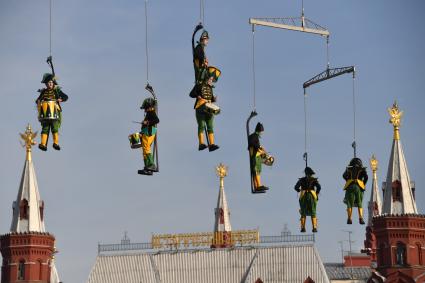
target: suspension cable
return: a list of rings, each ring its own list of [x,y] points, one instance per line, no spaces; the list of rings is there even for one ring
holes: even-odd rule
[[[52,0],[49,0],[49,55],[52,56]]]
[[[307,131],[307,96],[306,89],[304,89],[304,123],[305,133],[304,137],[305,141],[304,145],[305,150],[304,153],[304,157],[303,155],[305,162],[307,168],[308,165],[308,161],[307,144],[307,140],[308,136]]]
[[[354,157],[356,157],[356,108],[355,91],[355,69],[353,72],[352,89],[353,110],[353,141]]]
[[[145,44],[146,62],[146,76],[147,84],[149,84],[149,65],[148,40],[148,11],[147,4],[148,0],[145,0]]]
[[[253,84],[253,106],[254,112],[256,109],[256,83],[255,64],[255,27],[256,26],[252,25],[252,66]]]
[[[331,68],[330,67],[330,63],[329,48],[329,36],[330,35],[326,36],[326,48],[327,64],[327,69]]]
[[[200,21],[203,25],[204,24],[205,18],[205,4],[204,0],[200,0]]]

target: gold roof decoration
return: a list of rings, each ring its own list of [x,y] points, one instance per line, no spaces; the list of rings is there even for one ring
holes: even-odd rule
[[[20,136],[24,143],[24,144],[21,146],[26,147],[26,151],[27,155],[26,156],[26,160],[31,160],[31,148],[36,144],[35,140],[34,140],[37,135],[37,132],[33,133],[30,124],[28,124],[26,129],[24,133],[20,133]]]
[[[372,155],[371,160],[370,158],[370,163],[372,171],[375,172],[378,170],[378,165],[379,163],[375,156],[376,155]]]
[[[403,111],[400,111],[400,110],[396,101],[395,101],[392,107],[387,109],[390,116],[390,118],[389,122],[393,125],[394,129],[394,138],[395,140],[399,140],[400,139],[399,132],[399,128],[401,124],[401,119],[403,115]]]
[[[227,176],[227,173],[228,167],[221,163],[216,167],[216,173],[218,177],[223,178]]]

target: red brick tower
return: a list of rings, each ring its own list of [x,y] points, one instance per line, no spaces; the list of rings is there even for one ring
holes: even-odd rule
[[[376,268],[368,282],[373,283],[383,282],[392,283],[404,282],[408,283],[412,282],[421,283],[425,282],[425,265],[424,261],[425,251],[425,215],[418,214],[414,193],[415,189],[413,183],[410,178],[400,139],[399,129],[401,119],[403,112],[399,110],[395,102],[393,107],[388,109],[391,117],[390,121],[394,127],[394,137],[386,181],[383,186],[384,194],[382,211],[381,215],[374,217],[372,227],[373,233],[376,240]]]
[[[375,235],[373,231],[373,217],[377,216],[381,214],[382,207],[382,203],[379,190],[378,183],[377,173],[378,167],[378,161],[373,154],[370,160],[371,167],[373,174],[373,179],[372,184],[371,195],[370,200],[368,204],[368,221],[366,229],[366,239],[364,242],[365,249],[361,251],[366,253],[370,256],[370,260],[373,266],[376,266],[376,239]]]
[[[59,280],[54,262],[55,244],[55,237],[47,232],[44,225],[44,203],[41,199],[39,194],[36,176],[31,156],[31,147],[35,144],[34,139],[36,134],[32,133],[30,125],[21,136],[25,143],[26,147],[26,159],[18,192],[17,199],[13,204],[13,215],[10,233],[0,236],[0,251],[3,258],[1,272],[1,283],[13,283],[17,282],[24,283],[58,283]]]

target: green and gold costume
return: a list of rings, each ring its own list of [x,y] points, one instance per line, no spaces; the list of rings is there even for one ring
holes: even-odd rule
[[[142,145],[142,149],[145,168],[143,169],[150,171],[154,171],[157,169],[155,165],[154,158],[151,150],[151,146],[155,139],[156,134],[157,130],[157,124],[159,123],[159,119],[157,115],[155,110],[156,102],[153,98],[148,98],[143,101],[143,103],[140,109],[144,109],[146,114],[142,123],[141,132],[140,131]]]
[[[346,182],[344,187],[345,193],[344,202],[347,206],[347,214],[348,218],[347,220],[347,224],[352,224],[352,208],[357,206],[359,214],[359,220],[360,224],[364,224],[362,203],[363,201],[363,196],[368,178],[367,173],[364,166],[363,168],[362,161],[358,158],[353,158],[343,174],[343,177]]]
[[[250,156],[250,160],[251,176],[254,187],[255,190],[260,191],[268,190],[269,188],[261,184],[261,177],[262,165],[264,161],[264,157],[265,151],[262,147],[260,143],[260,138],[261,134],[264,130],[262,123],[257,123],[254,133],[250,134],[248,138],[248,147]]]
[[[62,109],[59,100],[63,102],[68,101],[68,96],[62,92],[61,88],[58,86],[54,77],[53,74],[45,73],[41,82],[46,84],[46,87],[49,81],[53,81],[54,85],[53,89],[44,88],[39,90],[40,94],[36,100],[39,110],[43,106],[39,105],[44,101],[55,101],[56,103],[55,107],[57,111],[58,119],[52,120],[42,120],[40,121],[42,129],[41,134],[41,141],[38,147],[42,150],[47,150],[47,142],[50,131],[53,136],[53,147],[58,150],[60,150],[58,133],[61,125],[62,119]]]
[[[321,188],[317,178],[312,177],[315,173],[310,167],[306,167],[305,172],[306,176],[299,179],[294,188],[298,192],[300,193],[299,199],[301,220],[301,232],[305,232],[305,226],[306,216],[311,216],[313,228],[313,232],[317,232],[317,224],[316,209],[318,200],[318,196],[320,192]]]

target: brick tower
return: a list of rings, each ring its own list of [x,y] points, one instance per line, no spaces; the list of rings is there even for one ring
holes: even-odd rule
[[[392,283],[403,282],[407,283],[414,282],[421,283],[425,282],[425,267],[424,263],[425,249],[425,215],[418,214],[415,198],[413,181],[411,182],[401,143],[399,130],[401,119],[403,112],[399,110],[398,106],[395,102],[392,108],[388,109],[391,117],[390,121],[393,125],[394,129],[394,135],[392,149],[388,168],[387,179],[383,186],[384,193],[382,211],[381,215],[374,217],[372,221],[373,233],[376,240],[376,269],[372,274],[368,282],[373,283],[383,282]]]
[[[13,204],[13,214],[11,227],[9,233],[0,236],[0,251],[3,258],[1,272],[1,283],[13,283],[17,282],[28,283],[59,283],[59,278],[54,264],[55,242],[55,237],[47,232],[44,223],[44,203],[40,197],[34,168],[31,156],[31,148],[35,143],[34,139],[37,133],[32,133],[30,125],[21,136],[25,143],[26,151],[26,159],[16,200]]]

